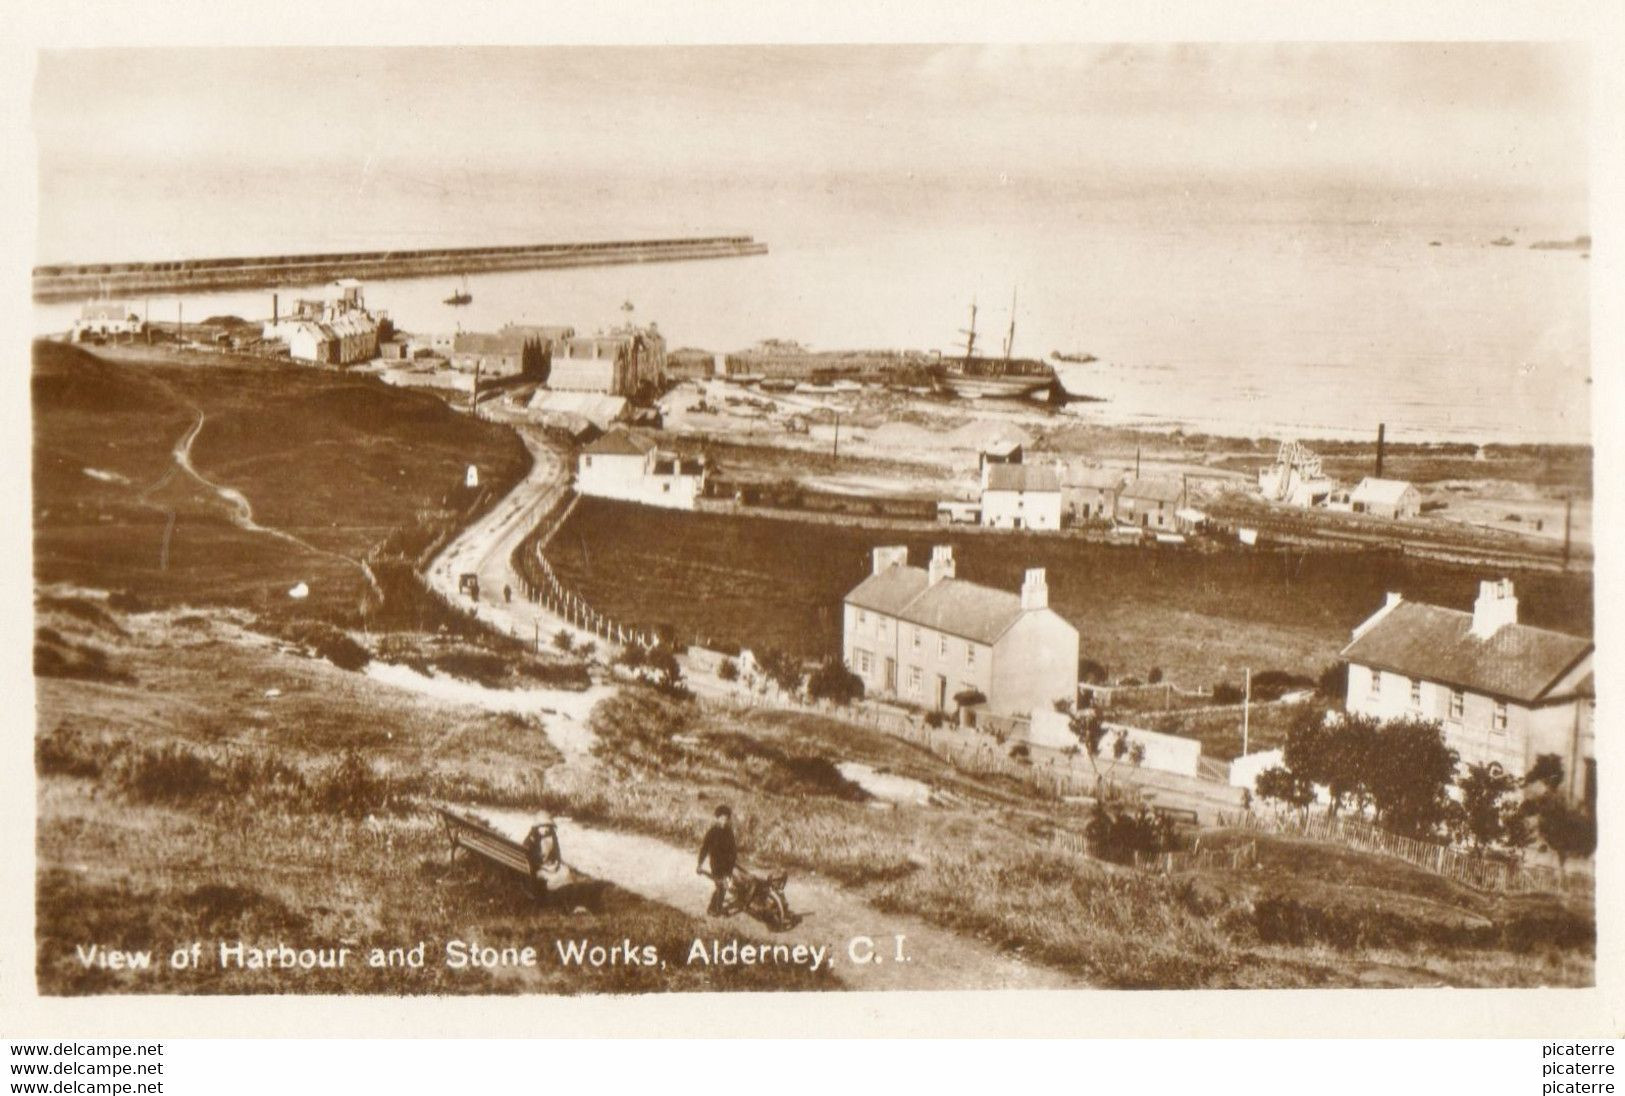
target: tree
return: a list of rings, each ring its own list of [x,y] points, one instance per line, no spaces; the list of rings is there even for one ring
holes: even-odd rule
[[[1319,675],[1316,682],[1317,692],[1327,700],[1341,701],[1347,696],[1348,666],[1346,661],[1338,660],[1328,665]]]
[[[800,692],[803,683],[804,672],[800,662],[788,653],[776,648],[766,648],[756,653],[755,658],[762,671],[773,683],[786,692]]]
[[[1565,870],[1569,857],[1589,857],[1596,849],[1597,831],[1595,819],[1591,814],[1570,804],[1560,793],[1554,791],[1542,797],[1537,808],[1537,827],[1542,841],[1559,859],[1560,870]]]
[[[1505,801],[1518,787],[1518,781],[1502,770],[1500,766],[1480,763],[1469,765],[1466,774],[1459,783],[1461,795],[1461,828],[1479,854],[1491,845],[1505,843],[1508,835],[1508,805]],[[1518,813],[1515,809],[1511,813],[1515,818]]]
[[[1056,701],[1055,709],[1069,716],[1069,729],[1078,738],[1082,751],[1088,759],[1098,781],[1109,777],[1119,762],[1127,760],[1136,767],[1143,761],[1145,754],[1144,746],[1132,740],[1124,728],[1113,732],[1107,726],[1109,713],[1105,709],[1097,707],[1076,708],[1063,701]],[[1100,763],[1107,754],[1112,762],[1102,771]]]
[[[838,704],[848,704],[864,696],[864,684],[861,677],[849,670],[839,659],[831,657],[825,660],[808,678],[807,687],[809,695],[814,699],[828,699]]]
[[[1539,754],[1522,781],[1526,789],[1538,784],[1544,785],[1546,791],[1554,791],[1562,785],[1565,775],[1563,761],[1559,755],[1552,753]]]
[[[1108,669],[1103,663],[1090,659],[1081,659],[1079,666],[1079,680],[1084,683],[1091,684],[1105,684],[1108,678]]]
[[[1388,828],[1408,836],[1426,838],[1434,836],[1439,827],[1450,819],[1455,805],[1447,793],[1454,779],[1459,758],[1456,751],[1446,746],[1439,723],[1409,717],[1380,724],[1368,758],[1367,788],[1379,822]]]
[[[1370,781],[1378,724],[1374,718],[1358,714],[1329,718],[1313,707],[1306,707],[1298,712],[1289,728],[1283,754],[1284,766],[1298,777],[1326,789],[1329,797],[1328,817],[1334,816],[1345,803],[1355,806],[1364,806],[1371,798]]]
[[[1282,766],[1274,766],[1259,773],[1256,782],[1256,790],[1259,797],[1280,802],[1299,810],[1303,810],[1313,803],[1315,797],[1314,784]]]

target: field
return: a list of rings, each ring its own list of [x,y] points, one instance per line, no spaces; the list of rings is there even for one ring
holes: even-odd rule
[[[227,604],[277,616],[390,626],[412,626],[424,608],[409,573],[411,560],[470,512],[502,495],[524,472],[529,458],[511,431],[458,414],[433,396],[387,388],[375,381],[272,362],[184,361],[158,356],[114,361],[70,346],[42,341],[35,346],[33,382],[35,578],[113,591],[154,604]],[[462,483],[469,463],[482,469],[482,490],[468,491]],[[189,439],[194,476],[178,465],[173,452]],[[285,592],[303,581],[310,597],[295,603]],[[242,500],[248,518],[271,532],[246,528]]]
[[[841,598],[869,572],[869,551],[880,544],[908,544],[914,564],[923,565],[932,544],[953,544],[960,577],[1015,591],[1027,567],[1046,567],[1052,606],[1080,629],[1082,657],[1100,662],[1116,677],[1144,677],[1155,667],[1186,688],[1239,682],[1246,667],[1315,675],[1335,658],[1352,628],[1382,604],[1387,590],[1418,600],[1468,609],[1483,575],[1472,569],[1383,553],[1337,552],[1190,552],[1142,550],[1032,534],[984,535],[950,532],[898,535],[832,524],[725,515],[669,512],[585,498],[558,535],[548,553],[561,579],[610,617],[639,626],[669,625],[682,637],[723,645],[776,646],[813,658],[838,651]],[[1526,623],[1589,633],[1592,617],[1590,576],[1532,572],[1514,574]]]

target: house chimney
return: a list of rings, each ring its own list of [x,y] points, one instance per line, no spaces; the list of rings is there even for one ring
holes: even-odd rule
[[[1021,591],[1021,609],[1025,611],[1047,608],[1049,603],[1045,568],[1027,569]]]
[[[1498,632],[1504,626],[1518,622],[1518,601],[1511,581],[1504,578],[1498,581],[1480,582],[1480,593],[1474,607],[1471,634],[1477,638],[1488,639]]]
[[[932,556],[928,570],[929,584],[933,586],[943,579],[951,579],[955,577],[955,564],[953,556],[953,550],[951,546],[934,546]]]
[[[907,564],[908,551],[906,546],[890,546],[875,548],[872,553],[873,574],[877,575],[882,573],[893,566],[902,566]]]

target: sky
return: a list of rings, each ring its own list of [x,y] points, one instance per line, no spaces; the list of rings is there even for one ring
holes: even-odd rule
[[[111,169],[168,176],[298,169],[358,182],[385,171],[444,186],[471,172],[663,178],[877,176],[971,181],[1013,176],[1036,182],[1071,181],[1094,187],[1306,185],[1414,189],[1493,188],[1583,192],[1587,167],[1586,54],[1578,47],[1482,43],[1461,45],[961,46],[329,50],[98,50],[42,53],[35,89],[34,116],[44,188],[70,175]]]

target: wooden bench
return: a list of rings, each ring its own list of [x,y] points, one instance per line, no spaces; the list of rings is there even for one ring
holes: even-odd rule
[[[433,808],[440,819],[445,836],[450,846],[450,860],[455,862],[458,851],[465,851],[487,862],[522,876],[533,897],[540,899],[546,896],[547,883],[533,868],[530,856],[523,845],[482,822],[441,806]]]

